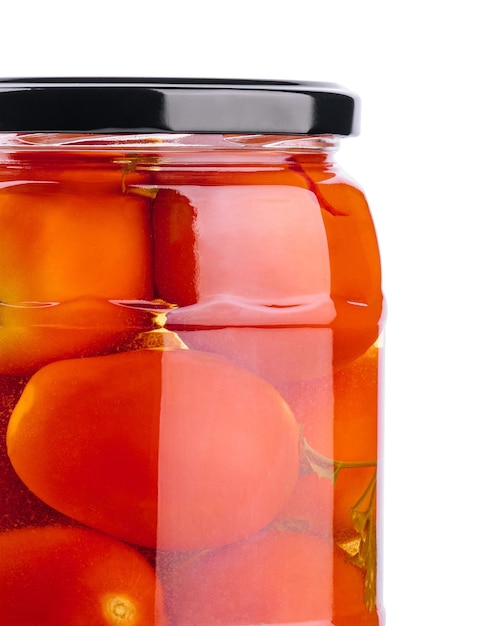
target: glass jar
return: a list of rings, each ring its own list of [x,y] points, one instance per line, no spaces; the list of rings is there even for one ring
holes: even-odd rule
[[[377,547],[380,526],[377,499],[377,462],[383,305],[377,238],[363,192],[333,161],[340,137],[358,132],[358,98],[335,84],[202,80],[38,79],[0,82],[0,556],[0,626],[31,624],[161,626],[243,626],[265,624],[367,626],[382,624]]]

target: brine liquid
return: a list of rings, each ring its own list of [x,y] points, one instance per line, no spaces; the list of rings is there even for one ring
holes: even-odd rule
[[[0,174],[0,324],[0,579],[0,626],[99,624],[158,626],[245,626],[257,624],[376,625],[382,623],[377,577],[377,481],[381,294],[376,239],[363,195],[319,155],[241,154],[234,152],[210,161],[206,153],[117,156],[54,153],[15,159]]]

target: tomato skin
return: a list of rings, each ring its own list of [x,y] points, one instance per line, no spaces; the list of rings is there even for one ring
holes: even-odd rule
[[[100,355],[114,349],[120,344],[153,327],[154,323],[151,313],[93,297],[82,297],[54,304],[50,306],[11,306],[0,303],[0,374],[17,375],[26,375],[31,374],[41,367],[59,359]]]
[[[151,566],[134,550],[126,545],[90,530],[57,526],[27,528],[0,533],[0,626],[85,626],[165,626],[167,622],[164,611],[162,588]]]
[[[142,298],[151,295],[149,213],[148,206],[142,198],[98,192],[80,194],[56,184],[22,184],[0,189],[0,222],[2,234],[1,277],[2,300],[11,303],[30,301],[63,301],[82,296],[101,297],[116,299]]]
[[[259,306],[262,315],[270,307],[277,307],[277,314],[284,313],[280,323],[296,323],[289,316],[292,310],[294,315],[299,315],[299,305],[308,302],[312,308],[316,306],[316,322],[311,318],[309,322],[327,323],[334,316],[329,301],[329,258],[324,228],[316,198],[308,189],[289,184],[241,184],[196,186],[191,184],[159,190],[153,209],[154,255],[154,276],[159,297],[182,306],[198,303],[216,303],[219,298],[233,298],[242,309],[241,314],[249,314],[251,306]]]
[[[271,521],[283,506],[296,482],[299,466],[298,426],[289,408],[275,389],[257,376],[217,356],[186,350],[159,351],[147,350],[114,355],[62,361],[48,365],[30,379],[11,417],[7,434],[7,447],[12,464],[22,480],[38,497],[57,510],[85,524],[135,544],[177,550],[191,550],[229,543],[258,530]]]
[[[342,171],[326,165],[326,156],[320,154],[293,155],[293,159],[304,174],[321,207],[329,252],[330,278],[330,293],[336,309],[336,315],[331,326],[333,330],[333,356],[335,369],[362,355],[376,339],[380,331],[379,325],[383,316],[383,295],[381,289],[381,274],[379,253],[376,234],[368,205],[362,189]]]
[[[97,353],[119,340],[119,324],[129,327],[133,313],[125,308],[114,311],[108,300],[138,300],[152,297],[151,243],[149,206],[144,199],[120,193],[116,194],[96,189],[81,194],[72,187],[49,181],[15,184],[0,187],[0,231],[2,235],[0,254],[0,300],[5,306],[0,307],[0,371],[9,374],[28,373],[52,360]]]
[[[383,315],[383,295],[381,289],[380,261],[376,235],[364,193],[355,185],[340,178],[327,184],[319,183],[317,187],[325,200],[342,214],[337,216],[324,211],[324,220],[330,253],[331,275],[331,291],[337,314],[332,325],[334,336],[333,348],[334,354],[334,363],[337,368],[346,364],[360,356],[375,342],[380,332],[380,326]]]
[[[221,626],[244,624],[324,623],[345,624],[377,624],[376,619],[362,620],[366,612],[363,602],[363,572],[347,562],[342,552],[335,551],[330,543],[320,538],[295,532],[279,531],[265,531],[245,541],[194,557],[173,570],[166,578],[166,603],[171,626]],[[343,621],[350,614],[354,618],[352,622]],[[333,614],[339,615],[340,620],[333,620]],[[337,587],[332,586],[336,575]]]
[[[290,169],[280,173],[279,183],[289,174],[284,184],[257,183],[256,177],[262,173],[252,173],[251,185],[235,184],[239,173],[233,174],[229,185],[179,184],[159,190],[153,209],[154,255],[154,277],[158,296],[181,307],[169,314],[169,323],[176,330],[189,326],[215,326],[238,325],[241,316],[246,326],[292,326],[302,324],[330,329],[333,337],[329,363],[336,369],[361,356],[378,337],[383,313],[383,300],[377,239],[366,200],[360,188],[327,166],[323,158],[317,157],[314,163],[303,163],[303,156],[296,156],[299,181],[294,182]],[[238,307],[236,317],[231,313],[234,305]],[[243,342],[237,349],[242,352]]]
[[[279,390],[292,409],[296,418],[303,426],[303,434],[309,446],[327,459],[341,463],[344,467],[339,472],[333,484],[328,476],[319,477],[313,473],[302,474],[285,507],[278,517],[279,523],[288,527],[300,527],[314,534],[326,535],[333,534],[338,540],[356,536],[351,510],[367,490],[376,473],[377,455],[378,393],[378,369],[379,349],[373,346],[363,356],[335,371],[332,375],[299,384],[286,385]],[[357,463],[367,463],[369,467],[356,467]],[[361,505],[362,510],[368,504],[367,498]]]
[[[334,405],[334,446],[336,458],[347,461],[354,461],[373,460],[377,458],[378,446],[377,432],[379,404],[379,348],[372,346],[363,356],[334,373],[333,379]]]
[[[0,531],[34,525],[46,525],[52,523],[69,523],[68,519],[49,507],[35,496],[21,481],[15,472],[8,458],[6,448],[6,435],[9,417],[29,378],[23,378],[0,375]]]

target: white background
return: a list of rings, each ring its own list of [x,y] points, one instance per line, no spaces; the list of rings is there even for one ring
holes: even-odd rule
[[[480,423],[482,419],[481,284],[482,253],[480,248],[481,172],[481,23],[477,0],[439,1],[303,0],[212,1],[137,2],[31,2],[9,0],[2,4],[0,34],[0,77],[81,75],[102,76],[198,76],[321,80],[341,83],[362,95],[362,136],[343,141],[338,160],[363,185],[372,208],[384,265],[384,288],[388,303],[386,366],[384,593],[388,626],[453,626],[482,624],[481,598],[482,564]]]

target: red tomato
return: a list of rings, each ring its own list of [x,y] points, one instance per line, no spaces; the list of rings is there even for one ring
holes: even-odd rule
[[[326,377],[299,384],[284,385],[280,391],[292,409],[296,418],[303,426],[303,434],[309,446],[324,457],[328,463],[327,473],[336,466],[332,462],[342,463],[342,467],[334,483],[326,476],[319,477],[315,474],[301,475],[288,503],[278,517],[279,522],[288,527],[297,526],[315,534],[335,533],[335,536],[343,538],[356,535],[354,528],[351,510],[367,489],[376,471],[378,410],[378,349],[374,347],[368,350],[365,355]],[[362,511],[370,500],[368,496],[361,505]],[[374,464],[368,467],[356,467],[361,463]]]
[[[198,303],[204,306],[193,310],[194,323],[201,321],[196,316],[208,311],[208,324],[215,325],[219,319],[224,326],[236,319],[237,324],[256,321],[258,326],[270,320],[272,324],[329,323],[333,318],[334,312],[329,295],[330,285],[329,254],[323,222],[316,197],[309,190],[292,185],[261,184],[243,185],[206,186],[180,185],[171,189],[160,189],[155,201],[153,219],[155,254],[155,279],[159,297],[180,306]],[[236,307],[235,318],[229,319],[231,301]]]
[[[31,378],[11,417],[7,436],[8,454],[19,476],[36,495],[56,509],[88,525],[136,544],[169,549],[189,550],[219,545],[237,540],[258,530],[268,523],[283,506],[296,481],[298,473],[298,426],[289,408],[275,389],[259,377],[217,356],[187,350],[157,351],[146,350],[109,356],[62,361],[48,365]]]
[[[375,468],[343,469],[339,474],[335,484],[327,477],[320,477],[313,473],[300,476],[298,481],[286,505],[275,520],[275,527],[280,529],[297,530],[324,537],[333,536],[341,543],[360,538],[360,533],[356,530],[352,514],[353,507],[360,501],[357,510],[361,512],[366,511],[369,506],[370,498],[372,494],[371,485],[376,472]]]
[[[7,455],[5,437],[10,416],[27,382],[27,378],[0,375],[0,531],[10,529],[33,525],[45,525],[51,523],[59,523],[67,521],[61,514],[53,510],[40,500],[23,484],[14,470]]]
[[[167,622],[164,610],[162,589],[151,566],[133,549],[119,542],[88,530],[57,526],[47,526],[0,533],[0,626],[85,626],[165,626]]]
[[[362,570],[346,562],[343,553],[334,550],[330,543],[317,537],[295,532],[270,531],[261,533],[245,541],[194,557],[171,572],[166,579],[166,603],[171,626],[201,626],[251,624],[297,624],[301,623],[374,626],[378,624],[376,615],[368,613],[364,605],[364,578]]]
[[[378,348],[372,347],[361,357],[335,373],[333,381],[334,389],[334,453],[337,460],[349,463],[377,463],[378,453],[378,422],[379,400],[378,377]],[[346,536],[354,533],[351,509],[362,497],[376,474],[376,465],[368,467],[349,467],[341,470],[337,479],[334,492],[335,531],[338,536]],[[370,499],[368,494],[359,507],[362,511],[367,507]]]
[[[376,237],[365,197],[359,188],[337,175],[323,163],[297,165],[298,173],[291,172],[285,184],[269,184],[251,174],[251,184],[236,184],[236,174],[225,184],[173,184],[171,188],[160,189],[154,204],[154,274],[159,297],[182,307],[168,316],[173,329],[189,326],[324,326],[332,331],[330,357],[335,369],[362,355],[378,336],[383,301],[380,283],[380,264]],[[300,172],[305,178],[300,183]]]
[[[377,460],[377,440],[379,403],[378,362],[380,350],[376,347],[372,347],[364,355],[333,374],[334,408],[334,447],[335,455],[338,460],[353,461]]]
[[[334,182],[320,183],[317,187],[325,200],[333,207],[340,211],[341,215],[334,215],[325,210],[323,214],[330,254],[331,274],[331,292],[337,313],[332,325],[334,336],[334,362],[337,367],[345,364],[362,355],[376,340],[380,332],[380,323],[383,313],[383,298],[381,290],[380,263],[377,241],[368,206],[361,190],[352,184],[339,180]]]
[[[330,294],[336,309],[336,316],[333,321],[334,340],[333,349],[335,367],[342,365],[361,355],[374,343],[379,333],[379,325],[383,309],[383,298],[381,290],[380,262],[376,235],[368,205],[362,190],[342,173],[335,170],[326,163],[326,156],[305,153],[293,156],[300,169],[311,183],[310,187],[317,198],[321,208],[329,253],[330,279]]]
[[[0,309],[0,371],[7,373],[22,373],[51,360],[89,354],[90,327],[93,323],[91,353],[97,353],[100,346],[110,346],[118,335],[119,325],[128,326],[133,313],[127,309],[112,312],[113,306],[98,304],[110,300],[133,300],[152,298],[150,220],[148,204],[141,198],[120,193],[108,193],[86,187],[81,190],[51,182],[6,185],[0,189],[0,231],[2,235],[0,254],[0,301],[5,304]],[[65,303],[65,307],[47,306]]]

